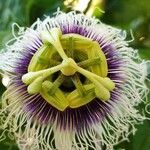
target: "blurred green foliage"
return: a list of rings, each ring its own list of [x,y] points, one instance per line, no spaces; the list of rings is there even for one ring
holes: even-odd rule
[[[148,0],[107,0],[103,1],[103,5],[97,6],[105,11],[104,15],[100,15],[102,21],[108,24],[127,30],[129,41],[131,38],[130,33],[130,29],[132,29],[135,40],[130,44],[139,50],[139,53],[144,60],[150,60],[150,1]],[[51,15],[57,10],[57,6],[58,7],[62,8],[60,9],[66,11],[70,10],[63,5],[63,0],[5,0],[0,0],[0,49],[4,46],[5,42],[12,37],[11,30],[11,26],[13,22],[17,22],[21,26],[29,26],[38,18],[44,18],[44,15]],[[125,149],[128,150],[150,150],[150,121],[145,121],[143,125],[137,125],[138,130],[134,136],[132,134],[130,137],[129,142],[124,142],[114,148],[117,150]],[[8,139],[0,143],[0,150],[17,150],[16,144]],[[4,90],[4,86],[0,85],[0,94],[2,94]],[[148,68],[149,74],[150,76],[150,70]],[[150,64],[149,62],[148,64],[150,69]],[[94,13],[97,14],[98,12]]]
[[[143,49],[143,47],[145,51],[150,51],[150,42],[150,1],[148,0],[144,0],[140,1],[136,0],[107,0],[106,2],[106,6],[105,13],[102,18],[102,20],[106,23],[119,27],[123,29],[130,30],[130,28],[133,32],[134,38],[135,38],[133,43],[131,44],[133,45],[139,49]],[[149,60],[150,58],[150,52],[149,54]]]

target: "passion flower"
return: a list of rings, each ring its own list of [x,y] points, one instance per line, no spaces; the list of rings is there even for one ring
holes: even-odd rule
[[[1,113],[2,117],[1,122],[3,129],[8,130],[14,135],[20,149],[53,150],[82,150],[90,148],[94,150],[99,150],[104,146],[109,150],[120,141],[126,140],[129,134],[135,132],[134,124],[140,123],[145,119],[135,107],[146,97],[147,89],[144,83],[145,70],[137,53],[137,51],[129,47],[127,40],[125,42],[126,34],[120,30],[104,24],[93,18],[89,18],[82,14],[77,14],[74,12],[67,13],[57,12],[52,18],[48,17],[42,21],[38,20],[29,28],[24,29],[19,27],[19,34],[10,41],[0,55],[1,58],[0,63],[1,73],[9,75],[10,81],[2,99],[2,104]]]

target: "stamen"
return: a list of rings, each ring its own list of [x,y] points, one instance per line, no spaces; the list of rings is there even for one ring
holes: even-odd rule
[[[42,76],[43,78],[44,79],[51,75],[52,74],[58,71],[67,65],[69,64],[66,63],[61,63],[61,64],[48,69],[41,70],[36,72],[29,72],[26,74],[22,76],[22,80],[25,84],[29,85],[31,83],[35,80],[35,78]]]
[[[78,72],[79,72],[89,79],[89,80],[93,82],[96,87],[98,87],[98,90],[99,88],[102,92],[99,93],[99,97],[100,97],[104,100],[108,100],[110,98],[110,94],[108,90],[110,90],[114,89],[115,85],[113,82],[113,81],[106,79],[108,78],[103,78],[99,76],[97,76],[97,75],[86,70],[81,68],[82,67],[76,66],[74,66]],[[96,96],[98,92],[97,93],[97,88],[96,91]]]
[[[104,78],[97,75],[93,73],[82,68],[78,66],[74,66],[78,72],[79,72],[85,76],[90,80],[92,81],[96,80],[102,84],[107,88],[109,89],[107,90],[111,90],[114,89],[115,85],[112,80],[111,80],[108,78]]]
[[[68,58],[64,51],[60,42],[60,38],[62,35],[62,33],[60,29],[58,28],[54,28],[48,31],[48,30],[43,31],[41,35],[42,39],[42,41],[46,44],[47,44],[51,43],[56,49],[60,55],[64,60]]]
[[[43,80],[43,77],[39,77],[37,78],[28,86],[27,90],[29,94],[32,94],[39,93],[41,89]]]

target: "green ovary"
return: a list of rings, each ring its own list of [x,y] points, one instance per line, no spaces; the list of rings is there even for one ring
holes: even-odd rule
[[[49,31],[46,30],[41,33],[41,38],[44,44],[39,48],[33,56],[29,64],[28,69],[28,73],[22,76],[22,80],[28,87],[27,89],[29,94],[35,94],[39,93],[44,99],[54,107],[63,112],[67,107],[73,108],[77,108],[82,106],[88,103],[94,99],[94,98],[98,98],[103,101],[108,101],[110,98],[110,92],[116,87],[113,81],[107,77],[108,71],[108,67],[105,55],[97,42],[83,36],[76,34],[65,34],[64,36],[59,28],[54,28]]]

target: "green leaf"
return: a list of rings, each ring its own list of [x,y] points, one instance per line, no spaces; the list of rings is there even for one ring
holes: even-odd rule
[[[147,67],[147,76],[150,80],[150,61],[149,61],[146,63]]]
[[[129,138],[129,142],[125,141],[121,143],[115,147],[115,150],[123,150],[121,149],[130,150],[149,150],[150,148],[150,122],[146,120],[143,124],[139,125],[136,126],[137,130],[138,131],[134,134],[136,135],[130,135]]]
[[[149,89],[150,89],[150,62],[149,60],[146,64],[147,66],[147,77],[145,81],[146,84]],[[150,101],[150,91],[149,94],[149,98],[148,98]]]
[[[148,48],[137,48],[140,50],[138,51],[141,58],[146,60],[150,60],[150,49]]]
[[[131,150],[149,150],[150,148],[150,123],[149,121],[145,121],[144,124],[140,125],[136,134],[133,138],[133,149]]]

